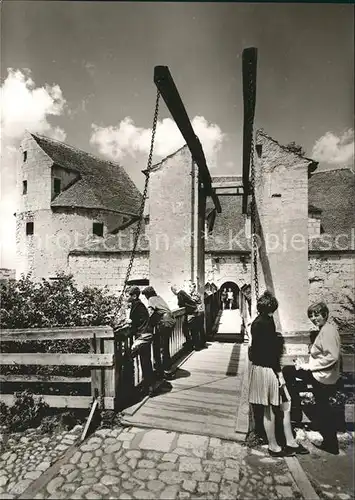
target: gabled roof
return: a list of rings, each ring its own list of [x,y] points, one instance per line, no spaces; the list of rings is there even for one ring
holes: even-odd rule
[[[138,214],[142,196],[138,189],[122,166],[102,159],[63,143],[37,134],[30,134],[41,148],[53,161],[55,165],[78,173],[78,180],[60,193],[50,204],[54,207],[73,207],[105,210],[133,215]]]
[[[311,177],[309,181],[309,202],[313,204],[322,211],[321,218],[321,222],[325,233],[332,235],[337,235],[343,233],[350,234],[351,228],[355,228],[355,200],[354,196],[355,190],[355,177],[353,172],[347,168],[315,172]]]
[[[220,197],[220,201],[222,212],[216,215],[213,227],[212,234],[207,237],[205,244],[205,252],[231,251],[250,252],[250,239],[245,233],[245,217],[242,213],[242,196],[226,195]]]

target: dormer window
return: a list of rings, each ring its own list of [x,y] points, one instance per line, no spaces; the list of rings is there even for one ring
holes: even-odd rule
[[[61,179],[57,178],[54,178],[54,194],[56,195],[60,194],[61,190]]]
[[[27,151],[23,151],[23,162],[26,162],[27,160]]]
[[[22,187],[22,194],[25,195],[27,194],[27,180],[23,180]]]
[[[103,237],[103,223],[94,222],[93,225],[93,235],[100,237]]]

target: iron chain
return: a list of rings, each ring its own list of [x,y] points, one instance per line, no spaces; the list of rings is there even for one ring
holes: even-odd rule
[[[257,226],[256,213],[256,197],[255,174],[254,151],[254,137],[252,137],[251,146],[251,189],[252,193],[251,206],[251,220],[252,242],[252,256],[253,262],[252,262],[254,274],[254,285],[256,300],[258,300],[259,296],[258,268],[257,262],[258,256]]]
[[[132,252],[131,251],[130,260],[127,269],[123,287],[118,301],[117,308],[118,312],[121,309],[123,300],[133,265],[137,247],[138,241],[140,235],[144,213],[144,211],[147,195],[148,197],[148,189],[150,172],[152,165],[154,146],[156,132],[159,112],[160,91],[157,89],[156,101],[153,120],[150,150],[147,163],[145,184],[138,216],[137,227],[134,236]]]

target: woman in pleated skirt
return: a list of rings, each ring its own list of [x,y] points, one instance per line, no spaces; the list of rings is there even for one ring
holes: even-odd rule
[[[308,450],[297,443],[293,435],[290,417],[291,401],[281,370],[280,361],[283,347],[282,340],[277,334],[272,314],[278,309],[278,301],[271,293],[266,291],[258,300],[257,305],[258,315],[251,325],[251,333],[252,341],[250,351],[250,359],[252,363],[249,391],[249,403],[263,406],[264,411],[263,422],[268,441],[268,451],[271,456],[292,456],[297,453],[306,454]],[[286,443],[284,449],[277,443],[275,427],[275,415],[274,410],[278,407],[283,410],[283,425]]]

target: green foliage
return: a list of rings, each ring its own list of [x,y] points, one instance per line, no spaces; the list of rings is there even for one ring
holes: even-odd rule
[[[295,141],[293,141],[288,144],[287,145],[286,147],[291,151],[302,156],[306,155],[305,154],[305,151],[302,146],[298,145]]]
[[[118,298],[105,289],[92,288],[86,287],[82,290],[77,289],[71,276],[59,274],[55,280],[48,280],[44,279],[40,282],[32,282],[29,276],[23,277],[17,281],[7,281],[0,284],[1,307],[0,312],[1,327],[10,329],[19,328],[41,328],[109,325],[115,327],[125,324],[125,305],[117,312]],[[1,346],[2,352],[53,353],[89,353],[90,345],[87,339],[68,339],[60,340],[2,342]],[[20,374],[56,375],[87,376],[87,369],[82,367],[52,366],[11,366],[1,366],[1,372],[5,373]]]
[[[29,391],[22,391],[24,392],[15,393],[15,401],[13,406],[9,407],[2,403],[1,404],[1,424],[7,427],[12,432],[21,432],[29,428],[33,428],[39,426],[48,409],[48,405],[44,402],[42,398],[33,396]]]
[[[2,328],[58,327],[89,326],[109,325],[113,327],[124,322],[124,306],[117,315],[118,298],[108,292],[107,288],[103,289],[85,287],[83,290],[78,290],[73,281],[73,277],[61,274],[54,280],[48,280],[44,279],[40,282],[34,282],[27,276],[17,281],[7,281],[0,284],[1,305],[0,318]]]

